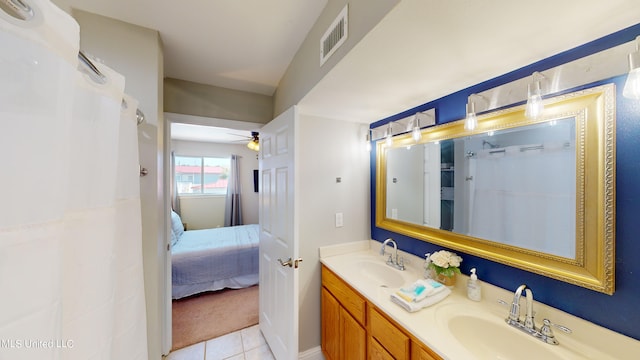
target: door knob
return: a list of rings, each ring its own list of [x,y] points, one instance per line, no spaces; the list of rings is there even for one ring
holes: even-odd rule
[[[281,258],[277,259],[281,266],[284,266],[293,267],[297,269],[299,267],[299,263],[303,261],[302,257],[295,260],[292,260],[292,258],[290,258],[286,261],[282,261],[284,260],[280,259]]]

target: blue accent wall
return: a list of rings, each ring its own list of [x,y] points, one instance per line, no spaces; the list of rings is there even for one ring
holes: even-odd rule
[[[617,116],[616,123],[616,279],[615,293],[611,296],[456,251],[464,259],[461,269],[467,275],[472,267],[477,268],[479,279],[511,291],[515,290],[519,285],[525,283],[532,288],[536,300],[625,335],[640,340],[640,278],[640,219],[635,218],[640,215],[640,100],[628,100],[621,95],[626,76],[620,76],[581,87],[585,88],[614,82],[616,89]],[[493,79],[408,110],[372,124],[371,129],[431,108],[436,108],[437,125],[465,118],[466,98],[473,93],[478,93],[515,80],[529,76],[535,71],[542,71],[633,40],[640,34],[640,24],[631,27]],[[441,249],[443,247],[375,227],[375,146],[371,153],[371,238],[380,241],[390,237],[397,241],[399,248],[418,256]]]

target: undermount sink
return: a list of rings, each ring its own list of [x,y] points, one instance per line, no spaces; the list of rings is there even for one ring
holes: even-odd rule
[[[382,261],[366,260],[355,261],[354,264],[360,273],[367,278],[378,283],[380,285],[392,288],[404,286],[405,282],[405,279],[399,270],[393,268]]]
[[[561,360],[566,358],[559,355],[549,347],[553,346],[544,343],[528,335],[519,333],[517,329],[510,328],[506,323],[499,324],[481,317],[467,316],[464,315],[460,316],[455,316],[449,319],[448,326],[450,331],[457,340],[465,347],[480,358],[487,359],[522,359],[523,354],[535,354],[536,358],[550,360]]]
[[[456,341],[479,359],[499,359],[503,360],[522,359],[524,354],[533,355],[538,359],[553,360],[562,360],[585,359],[589,357],[570,350],[560,345],[551,345],[543,342],[510,326],[505,322],[504,318],[492,313],[484,312],[469,304],[448,304],[438,309],[436,317],[443,329],[447,329]]]

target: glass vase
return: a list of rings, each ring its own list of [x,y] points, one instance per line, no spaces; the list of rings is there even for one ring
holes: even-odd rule
[[[457,277],[455,272],[451,275],[453,276],[447,276],[441,273],[436,275],[436,279],[435,280],[441,283],[451,289],[455,286]]]

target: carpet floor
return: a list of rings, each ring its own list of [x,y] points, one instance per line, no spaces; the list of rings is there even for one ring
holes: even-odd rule
[[[172,350],[175,350],[258,324],[259,316],[258,310],[259,306],[258,285],[242,289],[226,289],[218,291],[204,293],[181,299],[172,301],[172,333],[173,341]]]

